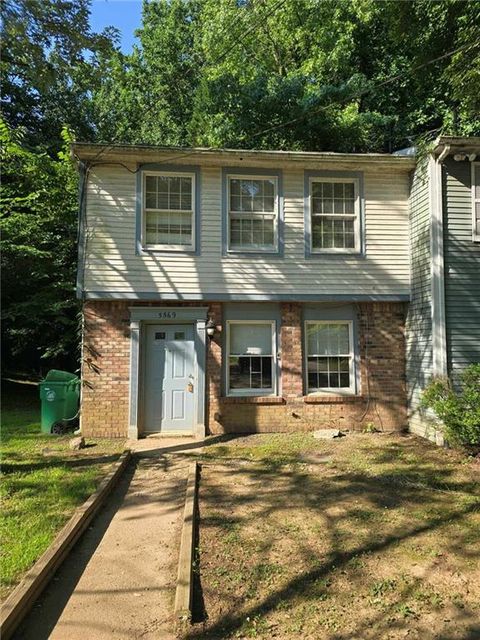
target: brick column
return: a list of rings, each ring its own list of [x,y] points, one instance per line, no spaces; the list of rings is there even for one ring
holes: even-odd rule
[[[405,371],[405,310],[404,305],[397,303],[375,302],[377,303],[360,303],[359,308],[360,343],[361,361],[362,395],[366,397],[369,393],[371,401],[369,413],[365,417],[364,422],[370,421],[386,430],[397,430],[407,425]]]
[[[211,338],[207,336],[207,372],[206,380],[207,400],[208,410],[207,408],[208,421],[207,428],[210,433],[217,433],[221,432],[220,415],[220,405],[219,400],[222,394],[222,303],[211,303],[209,306],[209,316],[215,323],[215,335]]]
[[[280,335],[280,343],[282,367],[282,394],[287,400],[297,398],[303,395],[302,356],[301,305],[297,303],[281,303],[281,315],[282,323]]]
[[[117,301],[90,301],[85,303],[83,311],[84,321],[82,374],[82,401],[81,418],[82,434],[89,437],[126,437],[128,421],[130,345],[128,303]]]

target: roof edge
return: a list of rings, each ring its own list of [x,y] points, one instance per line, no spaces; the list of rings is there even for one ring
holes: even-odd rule
[[[251,158],[279,160],[308,161],[312,160],[342,162],[353,160],[364,163],[373,162],[389,163],[412,167],[415,163],[414,158],[391,154],[375,153],[354,153],[303,151],[240,149],[201,147],[186,147],[134,144],[104,144],[75,141],[71,146],[72,154],[79,160],[101,161],[105,162],[109,159],[118,161],[119,155],[125,160],[131,157],[143,157],[147,160],[153,161],[156,156],[161,160],[166,153],[173,156],[168,159],[173,162],[188,156],[205,156],[221,158]]]
[[[433,155],[438,156],[448,147],[450,155],[454,151],[473,152],[480,153],[480,137],[478,136],[463,137],[459,136],[439,136],[434,142],[432,151]]]

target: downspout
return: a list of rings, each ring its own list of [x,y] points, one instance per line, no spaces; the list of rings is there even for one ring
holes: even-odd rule
[[[84,263],[86,256],[85,248],[86,232],[85,208],[86,200],[86,187],[88,172],[87,165],[83,162],[79,162],[79,172],[80,176],[79,183],[79,207],[78,220],[77,243],[78,248],[77,257],[77,266],[76,293],[77,299],[83,300],[84,278]]]
[[[79,161],[79,172],[80,176],[79,183],[79,207],[78,220],[77,243],[77,264],[76,295],[77,299],[81,300],[83,306],[84,296],[84,277],[86,253],[86,191],[88,176],[88,168],[86,163]],[[82,418],[81,409],[83,405],[83,374],[84,352],[84,314],[82,307],[81,312],[81,334],[80,357],[80,388],[79,421],[79,432],[81,432],[82,426]]]
[[[432,355],[433,375],[438,376],[448,376],[446,329],[444,272],[444,248],[442,163],[450,152],[450,145],[445,145],[438,158],[430,157],[431,205],[431,226],[430,231],[431,265],[432,329]]]

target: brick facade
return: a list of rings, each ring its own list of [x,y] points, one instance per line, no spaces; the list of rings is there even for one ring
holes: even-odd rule
[[[405,309],[403,303],[360,303],[357,307],[357,318],[360,358],[360,392],[356,397],[326,396],[304,396],[302,337],[302,306],[297,303],[281,303],[280,349],[282,361],[281,381],[282,395],[274,398],[226,398],[222,394],[222,303],[209,303],[209,316],[216,324],[216,333],[208,342],[206,388],[207,392],[207,431],[213,434],[247,432],[270,432],[306,431],[321,427],[336,427],[346,429],[363,429],[368,422],[385,431],[400,430],[407,427],[405,376],[405,356],[404,333]],[[129,332],[129,302],[88,301],[84,308],[83,382],[82,399],[82,431],[88,436],[126,437],[128,425],[130,343]],[[200,303],[183,303],[187,306],[196,306]],[[173,302],[171,306],[183,306]]]
[[[84,319],[82,373],[82,402],[81,423],[83,435],[101,437],[126,437],[128,427],[130,345],[128,304],[124,302],[91,301],[84,305]]]

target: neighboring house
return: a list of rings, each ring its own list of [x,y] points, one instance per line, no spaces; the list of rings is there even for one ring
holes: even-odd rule
[[[407,377],[410,430],[433,439],[436,435],[436,421],[431,413],[422,409],[419,403],[421,393],[432,376],[451,376],[455,383],[468,364],[480,361],[480,138],[459,138],[443,137],[436,141],[435,148],[429,157],[418,165],[412,183],[410,236],[411,252],[411,300],[407,317]]]
[[[408,317],[410,395],[416,399],[430,373],[428,355],[432,350],[428,322],[431,288],[440,284],[429,277],[431,251],[437,252],[440,240],[426,193],[430,186],[414,174],[412,223],[409,227],[411,177],[415,167],[415,158],[383,154],[353,154],[191,149],[77,143],[72,147],[82,172],[78,294],[84,300],[82,427],[84,434],[135,438],[149,433],[182,434],[308,430],[323,426],[363,429],[370,423],[383,430],[400,430],[407,427],[407,411],[405,323],[411,292],[414,299]],[[470,270],[469,301],[478,295],[478,271]],[[456,286],[446,279],[446,300],[454,299]],[[448,159],[447,167],[458,170],[471,164]],[[452,240],[448,254],[453,262],[456,246]],[[410,242],[414,247],[411,288]],[[459,181],[449,173],[452,190]]]

